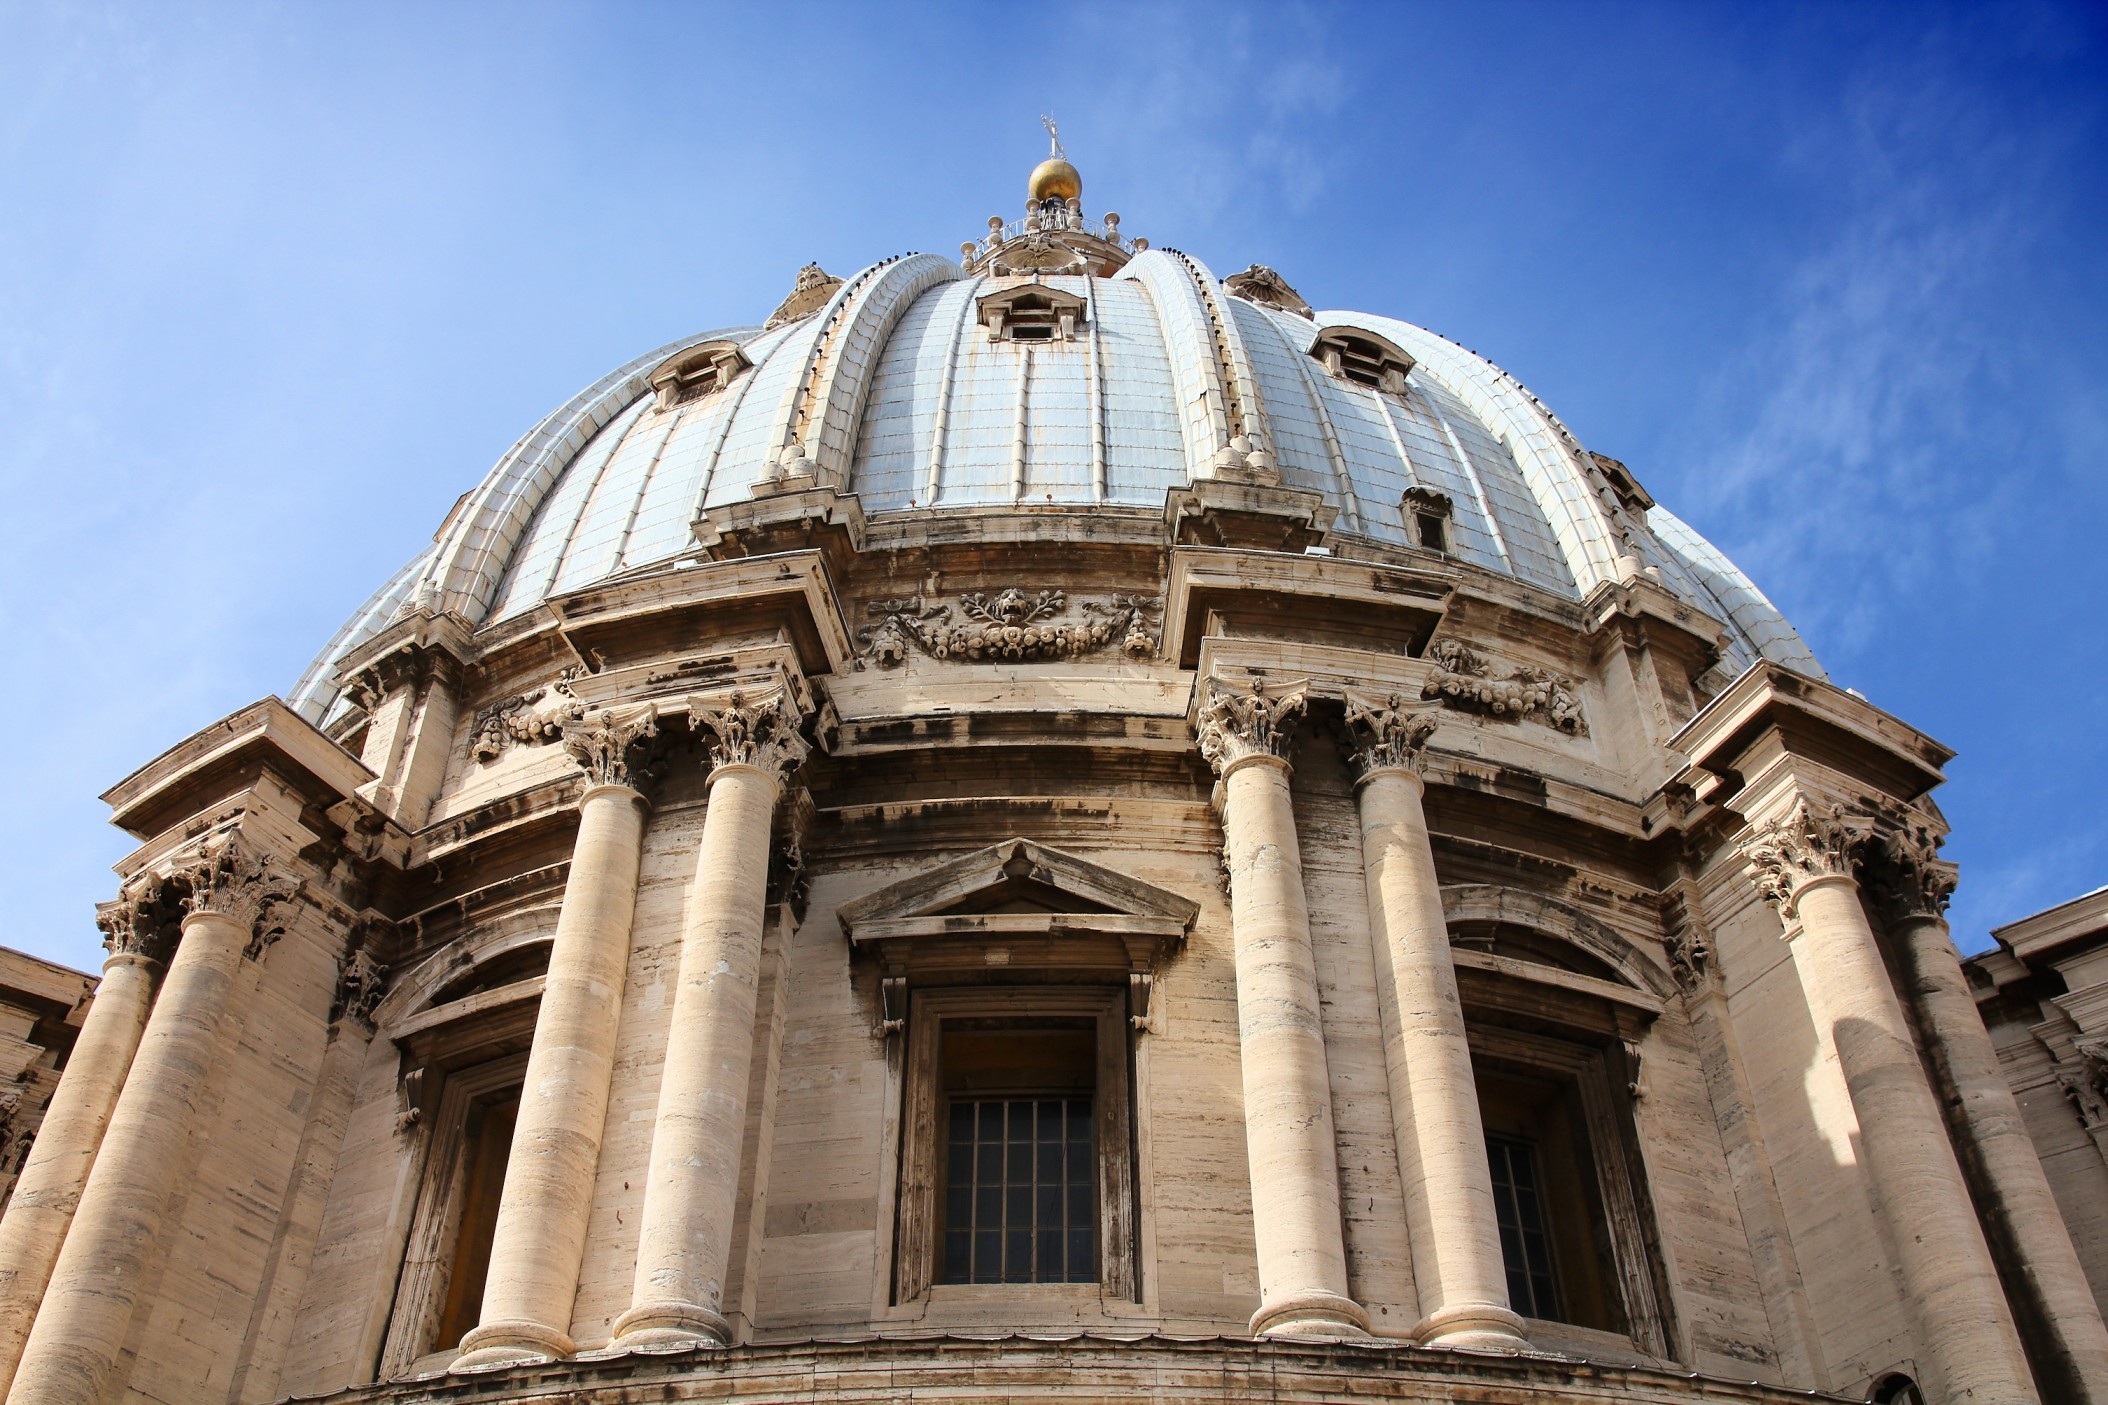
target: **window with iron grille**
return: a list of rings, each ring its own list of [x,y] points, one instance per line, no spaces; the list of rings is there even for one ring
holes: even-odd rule
[[[1541,1173],[1535,1146],[1523,1140],[1489,1136],[1487,1146],[1496,1211],[1511,1306],[1524,1317],[1552,1320],[1561,1319],[1550,1237],[1545,1220]]]
[[[1097,1281],[1097,1168],[1094,1151],[1092,1098],[1071,1096],[1032,1098],[953,1098],[949,1110],[943,1273],[941,1281],[952,1283],[1044,1283]]]

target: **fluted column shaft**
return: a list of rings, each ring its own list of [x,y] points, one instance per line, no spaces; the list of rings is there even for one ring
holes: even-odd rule
[[[773,813],[780,786],[775,773],[751,764],[729,764],[714,771],[688,907],[645,1192],[632,1306],[616,1324],[616,1336],[632,1344],[730,1340],[731,1331],[722,1314],[746,1114]]]
[[[1255,1334],[1360,1336],[1367,1316],[1348,1294],[1329,1079],[1287,761],[1262,753],[1229,762],[1222,774],[1225,850],[1229,866],[1245,1117],[1261,1300],[1250,1326]]]
[[[109,957],[64,1074],[53,1096],[0,1225],[0,1400],[5,1398],[127,1075],[145,1029],[158,963],[136,952],[117,951]]]
[[[1358,793],[1377,980],[1387,987],[1381,1000],[1386,1060],[1421,1319],[1415,1334],[1424,1343],[1512,1351],[1526,1349],[1521,1319],[1510,1307],[1480,1110],[1441,897],[1422,803],[1423,781],[1415,771],[1399,764],[1365,770]]]
[[[1949,1402],[1971,1405],[2028,1405],[2038,1399],[1996,1272],[1937,1105],[1852,877],[1840,874],[1812,877],[1792,897],[1801,922],[1802,973],[1808,998],[1828,1026],[1855,1112],[1877,1203],[1886,1220],[1924,1348],[1937,1364]]]
[[[2108,1401],[2108,1332],[1993,1045],[1970,992],[1944,919],[1918,912],[1891,920],[1888,931],[1904,956],[1913,993],[1928,1033],[1956,1093],[1969,1136],[1998,1197],[2003,1201],[2013,1246],[2041,1308],[2042,1323],[2067,1363],[2070,1375],[2054,1389],[2074,1402]]]
[[[523,1084],[521,1103],[501,1194],[479,1324],[462,1339],[456,1370],[571,1354],[576,1348],[569,1335],[608,1100],[630,943],[647,806],[642,794],[628,785],[605,780],[588,788],[580,802],[580,823]]]
[[[130,1330],[145,1272],[160,1246],[170,1194],[189,1167],[179,1150],[189,1143],[221,1055],[222,1029],[252,926],[220,911],[198,911],[185,918],[179,943],[93,1164],[7,1398],[12,1405],[101,1405],[119,1392],[114,1370]]]

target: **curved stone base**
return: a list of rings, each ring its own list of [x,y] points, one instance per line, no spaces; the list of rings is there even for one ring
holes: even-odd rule
[[[1328,1405],[1338,1401],[1544,1405],[1548,1402],[1617,1400],[1623,1405],[1776,1405],[1849,1399],[1657,1369],[1605,1365],[1532,1353],[1520,1355],[1429,1349],[1381,1340],[1123,1337],[1093,1332],[1025,1337],[922,1336],[629,1352],[614,1347],[588,1351],[571,1360],[499,1367],[464,1378],[441,1376],[345,1390],[320,1400],[395,1405],[522,1405],[561,1394],[567,1405],[632,1405],[636,1401],[732,1400],[744,1405],[805,1405],[819,1397],[835,1405],[894,1405],[902,1399],[1098,1405],[1126,1402],[1268,1401],[1273,1405]]]
[[[729,1325],[721,1315],[701,1305],[677,1302],[643,1304],[632,1308],[614,1322],[615,1348],[652,1350],[698,1346],[718,1347],[730,1342],[733,1335]]]
[[[540,1324],[523,1320],[499,1320],[482,1324],[465,1335],[461,1344],[462,1352],[449,1369],[458,1372],[479,1372],[521,1363],[548,1361],[569,1356],[576,1348],[568,1336]]]

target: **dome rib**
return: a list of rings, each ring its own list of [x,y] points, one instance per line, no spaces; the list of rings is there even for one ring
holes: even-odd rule
[[[1207,477],[1214,455],[1229,439],[1229,420],[1209,320],[1192,273],[1170,250],[1150,249],[1132,260],[1113,277],[1140,284],[1149,296],[1170,360],[1189,479]]]
[[[574,396],[513,446],[479,485],[417,583],[416,596],[436,609],[455,609],[472,623],[483,623],[522,533],[542,502],[546,489],[588,440],[649,389],[648,374],[666,359],[713,339],[750,340],[759,329],[750,326],[720,329],[672,342],[627,363]]]

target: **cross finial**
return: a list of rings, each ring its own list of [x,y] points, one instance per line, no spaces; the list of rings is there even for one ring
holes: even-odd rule
[[[1050,137],[1050,155],[1055,158],[1066,159],[1066,154],[1063,148],[1059,137],[1058,126],[1054,118],[1044,114],[1041,119],[1043,125]]]

